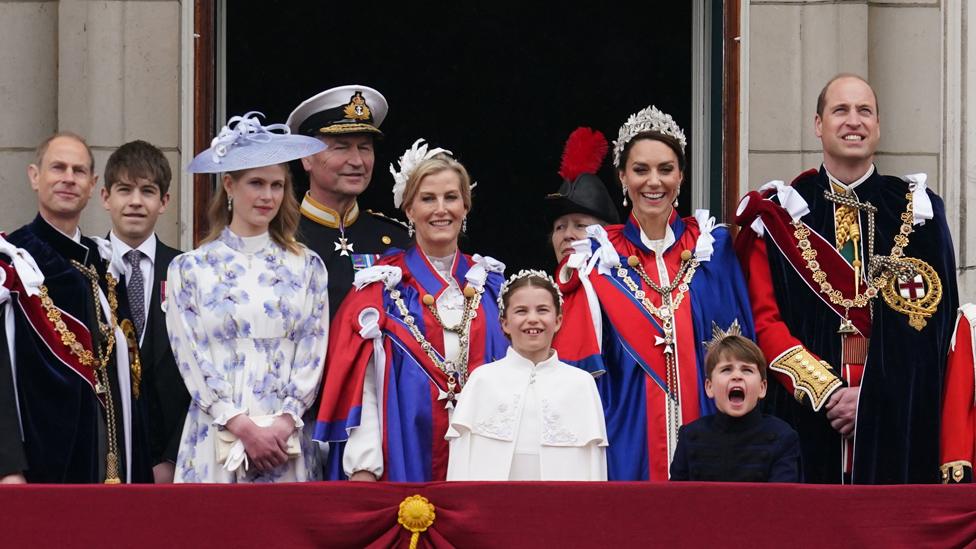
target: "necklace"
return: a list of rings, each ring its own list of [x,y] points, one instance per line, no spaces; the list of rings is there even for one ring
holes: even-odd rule
[[[464,328],[465,322],[464,316],[462,313],[462,319],[456,324],[452,326],[447,325],[441,316],[435,304],[437,300],[430,294],[425,294],[422,298],[422,302],[439,324],[444,330],[450,332],[460,335]],[[466,286],[463,292],[465,303],[465,310],[468,306],[468,302],[475,297],[476,292],[472,286]]]
[[[831,303],[844,308],[844,317],[838,330],[841,335],[855,333],[856,329],[848,317],[850,308],[862,308],[878,295],[879,291],[890,283],[893,277],[905,278],[914,276],[915,268],[911,263],[902,259],[909,240],[908,236],[913,232],[913,196],[911,192],[906,194],[907,205],[900,217],[902,224],[888,256],[875,256],[874,251],[875,224],[874,215],[877,210],[873,205],[858,202],[855,198],[845,194],[835,193],[827,190],[824,197],[830,201],[866,212],[868,217],[868,258],[867,289],[862,293],[856,288],[854,297],[845,296],[829,282],[827,274],[821,269],[817,259],[818,253],[809,241],[810,229],[799,220],[793,222],[794,232],[799,248],[813,279],[819,286],[820,292],[828,297]]]
[[[617,274],[634,296],[649,313],[660,320],[664,337],[661,342],[665,345],[664,353],[665,357],[667,396],[667,422],[669,449],[669,460],[673,455],[673,451],[676,444],[680,413],[678,374],[675,354],[675,345],[674,316],[690,287],[690,283],[697,269],[699,263],[690,250],[683,250],[681,254],[681,264],[672,282],[664,287],[657,284],[647,275],[637,256],[629,256],[628,263],[648,286],[661,296],[661,308],[655,307],[646,294],[630,276],[626,268],[621,265],[617,270]],[[679,290],[677,296],[672,298],[675,289]]]
[[[420,330],[414,318],[404,302],[400,290],[394,289],[388,293],[393,300],[404,322],[417,342],[434,364],[447,378],[447,394],[441,398],[447,398],[449,407],[468,379],[468,359],[469,351],[468,346],[471,322],[480,303],[483,289],[476,289],[471,286],[466,286],[464,290],[465,304],[460,322],[455,326],[449,327],[445,326],[436,310],[434,297],[428,294],[423,296],[422,300],[425,306],[431,311],[438,324],[442,329],[456,333],[459,337],[459,354],[457,358],[452,360],[447,360],[440,356],[434,347]]]

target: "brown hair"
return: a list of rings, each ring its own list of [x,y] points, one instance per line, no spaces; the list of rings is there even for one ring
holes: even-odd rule
[[[634,144],[642,139],[655,140],[661,142],[669,147],[675,154],[678,161],[678,168],[683,173],[685,172],[686,164],[685,156],[680,143],[676,138],[653,130],[649,130],[637,134],[625,145],[620,157],[620,164],[617,168],[618,174],[625,171],[630,152]]]
[[[269,233],[272,240],[286,250],[292,253],[299,254],[302,248],[295,239],[300,217],[300,206],[294,195],[291,172],[287,163],[277,164],[282,167],[285,173],[283,198],[277,213],[269,224]],[[217,189],[210,203],[208,210],[208,234],[201,242],[201,244],[215,240],[219,237],[223,229],[231,223],[231,213],[228,209],[228,196],[223,184],[218,180]],[[225,173],[234,181],[238,181],[253,168]]]
[[[509,309],[510,296],[517,290],[524,287],[535,287],[545,289],[552,297],[557,316],[562,313],[559,291],[548,279],[534,274],[515,279],[504,287],[500,297],[502,304],[502,317]]]
[[[145,141],[137,140],[124,144],[111,154],[105,166],[104,180],[104,186],[110,192],[114,184],[120,182],[122,177],[126,177],[133,182],[137,179],[146,179],[159,188],[160,195],[164,196],[168,193],[172,177],[170,165],[161,151],[156,147]]]
[[[831,85],[838,80],[847,78],[851,78],[859,80],[869,87],[875,99],[875,115],[878,116],[880,109],[877,93],[866,79],[854,73],[839,73],[830,79],[823,87],[818,96],[816,114],[822,118],[824,110],[826,106],[826,95]]]
[[[417,194],[420,182],[427,176],[436,174],[449,169],[454,170],[459,176],[461,197],[466,210],[470,211],[472,206],[471,178],[465,167],[455,159],[442,152],[427,160],[421,161],[410,175],[405,185],[401,207],[404,212],[409,208]]]
[[[35,149],[34,164],[40,168],[42,164],[44,156],[51,142],[58,138],[70,138],[76,140],[84,146],[90,159],[89,168],[94,175],[94,159],[91,149],[84,138],[78,134],[68,131],[60,131],[49,136],[40,143]]]
[[[767,380],[767,362],[761,350],[752,340],[740,335],[729,335],[709,345],[705,359],[706,378],[710,378],[719,361],[723,359],[734,359],[757,365],[762,380]]]

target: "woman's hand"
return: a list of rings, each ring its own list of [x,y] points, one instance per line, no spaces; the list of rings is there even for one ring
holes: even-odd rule
[[[287,444],[288,438],[296,431],[295,422],[292,416],[288,414],[281,414],[283,415],[277,416],[270,427],[274,432],[279,441],[282,443],[283,447],[287,449]]]
[[[225,427],[237,436],[243,444],[248,457],[257,469],[262,472],[268,472],[281,465],[287,461],[286,445],[280,441],[272,427],[258,427],[247,415],[241,414],[228,421]]]
[[[364,470],[360,470],[353,473],[349,478],[350,481],[375,482],[379,480],[373,473]]]

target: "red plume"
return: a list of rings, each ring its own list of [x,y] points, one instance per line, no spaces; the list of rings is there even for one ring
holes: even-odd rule
[[[575,181],[578,176],[585,173],[597,173],[608,151],[608,144],[604,135],[599,131],[584,127],[579,127],[571,133],[564,148],[559,174],[565,181]]]

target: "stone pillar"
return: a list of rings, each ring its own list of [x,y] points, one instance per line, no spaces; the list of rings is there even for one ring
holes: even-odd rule
[[[966,118],[976,111],[976,98],[971,104],[966,96],[952,104],[952,92],[959,86],[957,72],[964,71],[963,90],[976,70],[972,51],[966,56],[955,50],[968,48],[969,37],[976,27],[959,23],[960,17],[972,10],[965,0],[904,0],[825,2],[817,0],[748,0],[749,101],[747,111],[749,180],[741,186],[753,189],[771,179],[788,180],[805,169],[818,167],[823,156],[813,128],[817,94],[828,79],[839,72],[853,72],[868,78],[878,95],[881,135],[876,161],[880,172],[897,175],[927,172],[929,186],[946,199],[948,223],[957,249],[962,301],[976,301],[976,252],[976,223],[967,223],[965,198],[976,196],[976,153],[965,155],[974,146],[965,144]],[[960,142],[952,141],[953,129],[946,123],[958,117]],[[950,39],[949,25],[956,25],[960,37],[957,44]],[[948,172],[947,165],[962,167]],[[959,58],[954,66],[945,61]]]
[[[0,229],[10,231],[31,220],[36,211],[36,198],[25,175],[36,145],[53,131],[71,130],[85,137],[94,151],[97,173],[102,174],[108,156],[122,143],[135,139],[143,139],[161,148],[171,163],[175,179],[170,190],[171,204],[156,228],[162,239],[172,244],[178,244],[179,176],[182,167],[179,151],[180,117],[180,1],[172,0],[81,2],[68,0],[45,2],[0,0],[0,99],[7,109],[0,131],[0,184],[5,192],[0,204]],[[105,235],[111,227],[97,191],[82,216],[82,229],[86,234]]]
[[[170,189],[171,203],[156,227],[160,238],[172,245],[178,245],[179,175],[181,171],[179,148],[179,116],[180,10],[178,1],[148,1],[61,2],[59,9],[59,127],[85,136],[95,153],[97,173],[102,173],[108,156],[121,144],[136,139],[148,141],[163,150],[170,162],[174,178]],[[111,228],[110,221],[99,199],[93,199],[83,215],[82,226],[85,233],[103,235]]]
[[[5,106],[4,121],[0,126],[0,187],[3,191],[3,197],[0,201],[0,230],[9,233],[30,220],[36,212],[36,196],[30,188],[26,170],[33,157],[33,151],[38,143],[58,128],[58,2],[45,2],[0,1],[0,93],[0,104]]]

